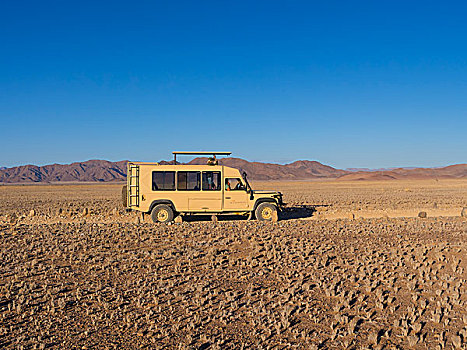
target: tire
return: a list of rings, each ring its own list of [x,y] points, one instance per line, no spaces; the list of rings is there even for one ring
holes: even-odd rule
[[[127,200],[127,185],[124,185],[122,188],[122,202],[124,207],[127,208],[128,205]]]
[[[163,204],[159,204],[154,207],[151,213],[151,218],[154,223],[166,223],[171,222],[174,218],[174,213],[171,207],[167,205]]]
[[[262,203],[257,206],[257,207],[255,211],[255,215],[258,221],[277,221],[277,208],[274,204],[268,203]]]

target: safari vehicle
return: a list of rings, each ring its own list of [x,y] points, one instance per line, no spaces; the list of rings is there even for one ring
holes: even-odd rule
[[[174,164],[164,165],[158,163],[136,162],[129,162],[127,172],[127,185],[123,187],[123,204],[127,209],[149,214],[154,222],[166,223],[172,221],[176,215],[187,215],[202,214],[206,215],[229,214],[249,215],[249,219],[254,217],[262,221],[277,221],[278,212],[283,206],[282,193],[273,191],[256,191],[251,188],[245,172],[242,173],[237,169],[217,164],[216,155],[230,155],[232,152],[173,152],[174,158]],[[206,165],[199,165],[177,164],[176,155],[198,155],[211,156]]]

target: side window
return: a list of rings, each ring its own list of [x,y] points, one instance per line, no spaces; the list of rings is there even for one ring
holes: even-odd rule
[[[203,191],[220,191],[221,189],[221,174],[222,173],[218,172],[208,171],[210,172],[203,172],[202,177],[202,187]]]
[[[225,181],[225,190],[228,191],[233,191],[246,190],[246,188],[245,186],[239,178],[226,178]]]
[[[177,173],[177,188],[178,190],[187,191],[199,191],[200,189],[200,172],[192,172],[180,171],[178,172]]]
[[[175,190],[175,172],[171,171],[153,171],[152,176],[152,190],[155,191],[168,191]]]

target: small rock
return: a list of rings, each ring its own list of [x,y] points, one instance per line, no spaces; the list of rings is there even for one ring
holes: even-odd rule
[[[34,209],[32,209],[29,213],[29,217],[32,217],[36,215],[36,213]]]
[[[455,334],[452,338],[452,343],[456,349],[460,349],[462,345],[462,340],[460,336],[456,335]]]
[[[408,341],[410,347],[411,347],[415,346],[418,342],[418,338],[415,336],[412,335],[407,338],[407,342]]]
[[[418,213],[418,217],[421,218],[425,218],[427,217],[427,213],[424,211],[422,211]]]
[[[278,213],[277,211],[273,211],[272,216],[272,220],[273,222],[277,222],[278,220]]]
[[[18,216],[14,213],[10,215],[8,215],[8,219],[7,219],[10,224],[12,224],[16,223],[17,217]]]

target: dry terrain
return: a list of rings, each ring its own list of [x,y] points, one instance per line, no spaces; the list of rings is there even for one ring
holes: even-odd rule
[[[460,216],[463,207],[467,207],[467,184],[465,180],[388,181],[256,182],[254,188],[282,190],[285,200],[293,210],[283,212],[280,222],[268,224],[253,221],[224,219],[216,223],[203,219],[165,225],[142,221],[135,213],[125,213],[120,203],[121,185],[0,185],[0,349],[131,349],[136,348],[159,349],[289,349],[466,349],[467,343],[467,219]],[[427,214],[426,218],[416,217],[421,210]]]

